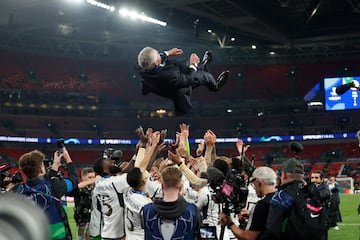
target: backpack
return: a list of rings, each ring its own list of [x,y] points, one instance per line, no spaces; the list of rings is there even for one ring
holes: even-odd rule
[[[50,181],[45,180],[33,187],[26,184],[22,184],[17,188],[17,193],[25,196],[35,202],[40,208],[44,210],[48,218],[50,224],[51,232],[51,239],[72,239],[71,233],[68,222],[66,213],[62,205],[60,200],[52,195],[51,187],[52,185]]]
[[[283,233],[284,239],[313,240],[321,240],[325,238],[327,234],[327,213],[326,208],[323,204],[320,199],[320,192],[315,184],[311,183],[301,189],[294,187],[290,187],[285,190],[293,197],[294,201],[289,211],[289,215],[288,216],[283,223]]]
[[[80,190],[79,191],[78,193],[74,195],[75,206],[74,211],[74,218],[76,222],[79,226],[81,224],[88,223],[90,220],[90,216],[92,204],[91,199],[91,190],[85,188]]]

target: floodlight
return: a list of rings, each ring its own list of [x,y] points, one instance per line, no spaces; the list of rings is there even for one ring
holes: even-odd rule
[[[138,19],[143,21],[152,23],[157,24],[162,26],[166,26],[167,24],[168,23],[152,18],[147,16],[143,13],[140,14],[134,10],[130,11],[125,8],[121,8],[119,11],[119,14],[123,17],[128,17],[133,20],[134,20]]]

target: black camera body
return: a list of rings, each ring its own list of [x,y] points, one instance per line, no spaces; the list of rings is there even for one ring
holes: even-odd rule
[[[14,184],[18,184],[23,182],[23,178],[20,172],[15,172],[12,176],[9,172],[5,171],[1,171],[0,174],[0,187],[1,187],[5,188],[8,184],[12,183]],[[11,181],[5,181],[3,180],[7,177],[11,178]]]
[[[103,151],[103,158],[105,158],[113,160],[117,163],[119,163],[121,158],[123,154],[121,150],[116,150],[112,148],[108,148]]]
[[[58,155],[61,155],[63,152],[63,147],[65,146],[65,142],[64,139],[61,138],[57,140]]]
[[[215,203],[219,203],[223,204],[223,210],[222,208],[223,213],[228,214],[232,213],[239,214],[241,210],[246,207],[246,204],[248,193],[247,183],[240,171],[233,169],[226,174],[225,178],[218,178],[214,181],[210,181],[210,186],[214,191],[213,199]]]

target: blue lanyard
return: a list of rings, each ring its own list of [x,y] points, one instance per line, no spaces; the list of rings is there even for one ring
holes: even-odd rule
[[[145,192],[138,190],[133,189],[132,192],[138,194],[142,195],[146,197],[147,197],[147,194]]]

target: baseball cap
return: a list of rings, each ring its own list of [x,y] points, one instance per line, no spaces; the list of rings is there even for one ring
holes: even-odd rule
[[[289,173],[293,173],[304,174],[304,167],[302,163],[301,163],[297,160],[293,158],[290,159],[285,161],[281,166],[281,171],[284,172]]]
[[[251,182],[257,179],[264,180],[276,180],[277,178],[277,176],[273,169],[272,169],[269,167],[264,166],[256,168],[252,174],[252,178],[251,176],[250,181]]]

